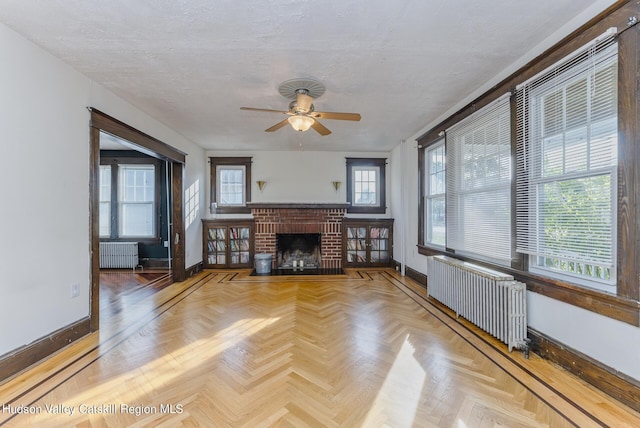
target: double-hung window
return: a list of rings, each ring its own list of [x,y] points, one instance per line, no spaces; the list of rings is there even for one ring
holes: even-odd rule
[[[424,184],[425,192],[425,199],[424,203],[425,209],[425,230],[424,243],[433,246],[445,248],[446,240],[446,219],[445,215],[446,211],[445,206],[446,202],[445,193],[446,188],[445,149],[444,139],[440,139],[426,149],[425,180]]]
[[[210,157],[211,168],[210,172],[211,180],[211,211],[218,213],[240,213],[251,212],[246,203],[251,201],[251,157]]]
[[[511,205],[511,147],[510,98],[507,94],[469,116],[446,131],[446,153],[447,157],[446,180],[446,246],[458,254],[507,266],[511,265],[512,253],[511,224],[512,220]]]
[[[133,158],[115,158],[104,156],[99,171],[99,201],[100,205],[99,222],[99,238],[114,240],[123,239],[150,240],[158,239],[159,233],[158,227],[159,209],[159,163],[145,159]]]
[[[155,185],[155,177],[156,173],[154,165],[131,164],[119,165],[119,199],[118,203],[119,213],[119,236],[123,238],[132,237],[150,238],[156,236],[155,211],[155,196],[156,192]]]
[[[517,227],[518,251],[529,255],[529,267],[531,271],[615,293],[616,274],[617,140],[617,43],[610,37],[593,43],[522,86],[518,90],[518,184]]]

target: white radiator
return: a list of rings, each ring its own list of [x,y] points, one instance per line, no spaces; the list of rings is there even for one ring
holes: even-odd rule
[[[100,242],[100,268],[131,268],[135,269],[139,264],[138,247],[138,242]]]
[[[509,353],[514,348],[523,349],[528,358],[528,349],[526,305],[526,284],[514,280],[512,276],[445,256],[430,256],[427,263],[428,275],[427,295],[431,296],[453,310],[457,316],[463,317],[508,345]]]

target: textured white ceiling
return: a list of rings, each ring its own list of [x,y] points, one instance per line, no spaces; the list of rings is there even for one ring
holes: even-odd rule
[[[311,130],[302,134],[306,150],[387,151],[445,113],[597,0],[539,0],[527,2],[512,0],[412,0],[400,1],[378,0],[217,0],[0,0],[0,21],[76,69],[206,149],[245,150],[297,150],[301,136],[288,126],[270,134],[263,130],[283,119],[282,115],[238,110],[242,106],[287,110],[289,100],[278,94],[278,84],[292,78],[315,78],[328,88],[315,102],[316,110],[361,113],[361,122],[322,121],[334,133],[323,138]],[[105,112],[117,117],[119,112]]]

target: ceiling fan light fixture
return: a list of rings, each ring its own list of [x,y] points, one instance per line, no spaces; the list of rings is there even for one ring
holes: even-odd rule
[[[287,119],[293,128],[297,131],[303,132],[308,130],[312,126],[315,121],[316,120],[311,117],[303,115],[292,115]]]

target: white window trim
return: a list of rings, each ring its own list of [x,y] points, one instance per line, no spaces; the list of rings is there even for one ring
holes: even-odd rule
[[[354,165],[352,168],[352,175],[351,179],[353,184],[352,195],[352,205],[360,207],[380,207],[380,187],[381,172],[379,166],[360,166]],[[355,179],[357,171],[375,171],[376,180],[375,181],[375,203],[357,203],[356,200],[356,179]]]

